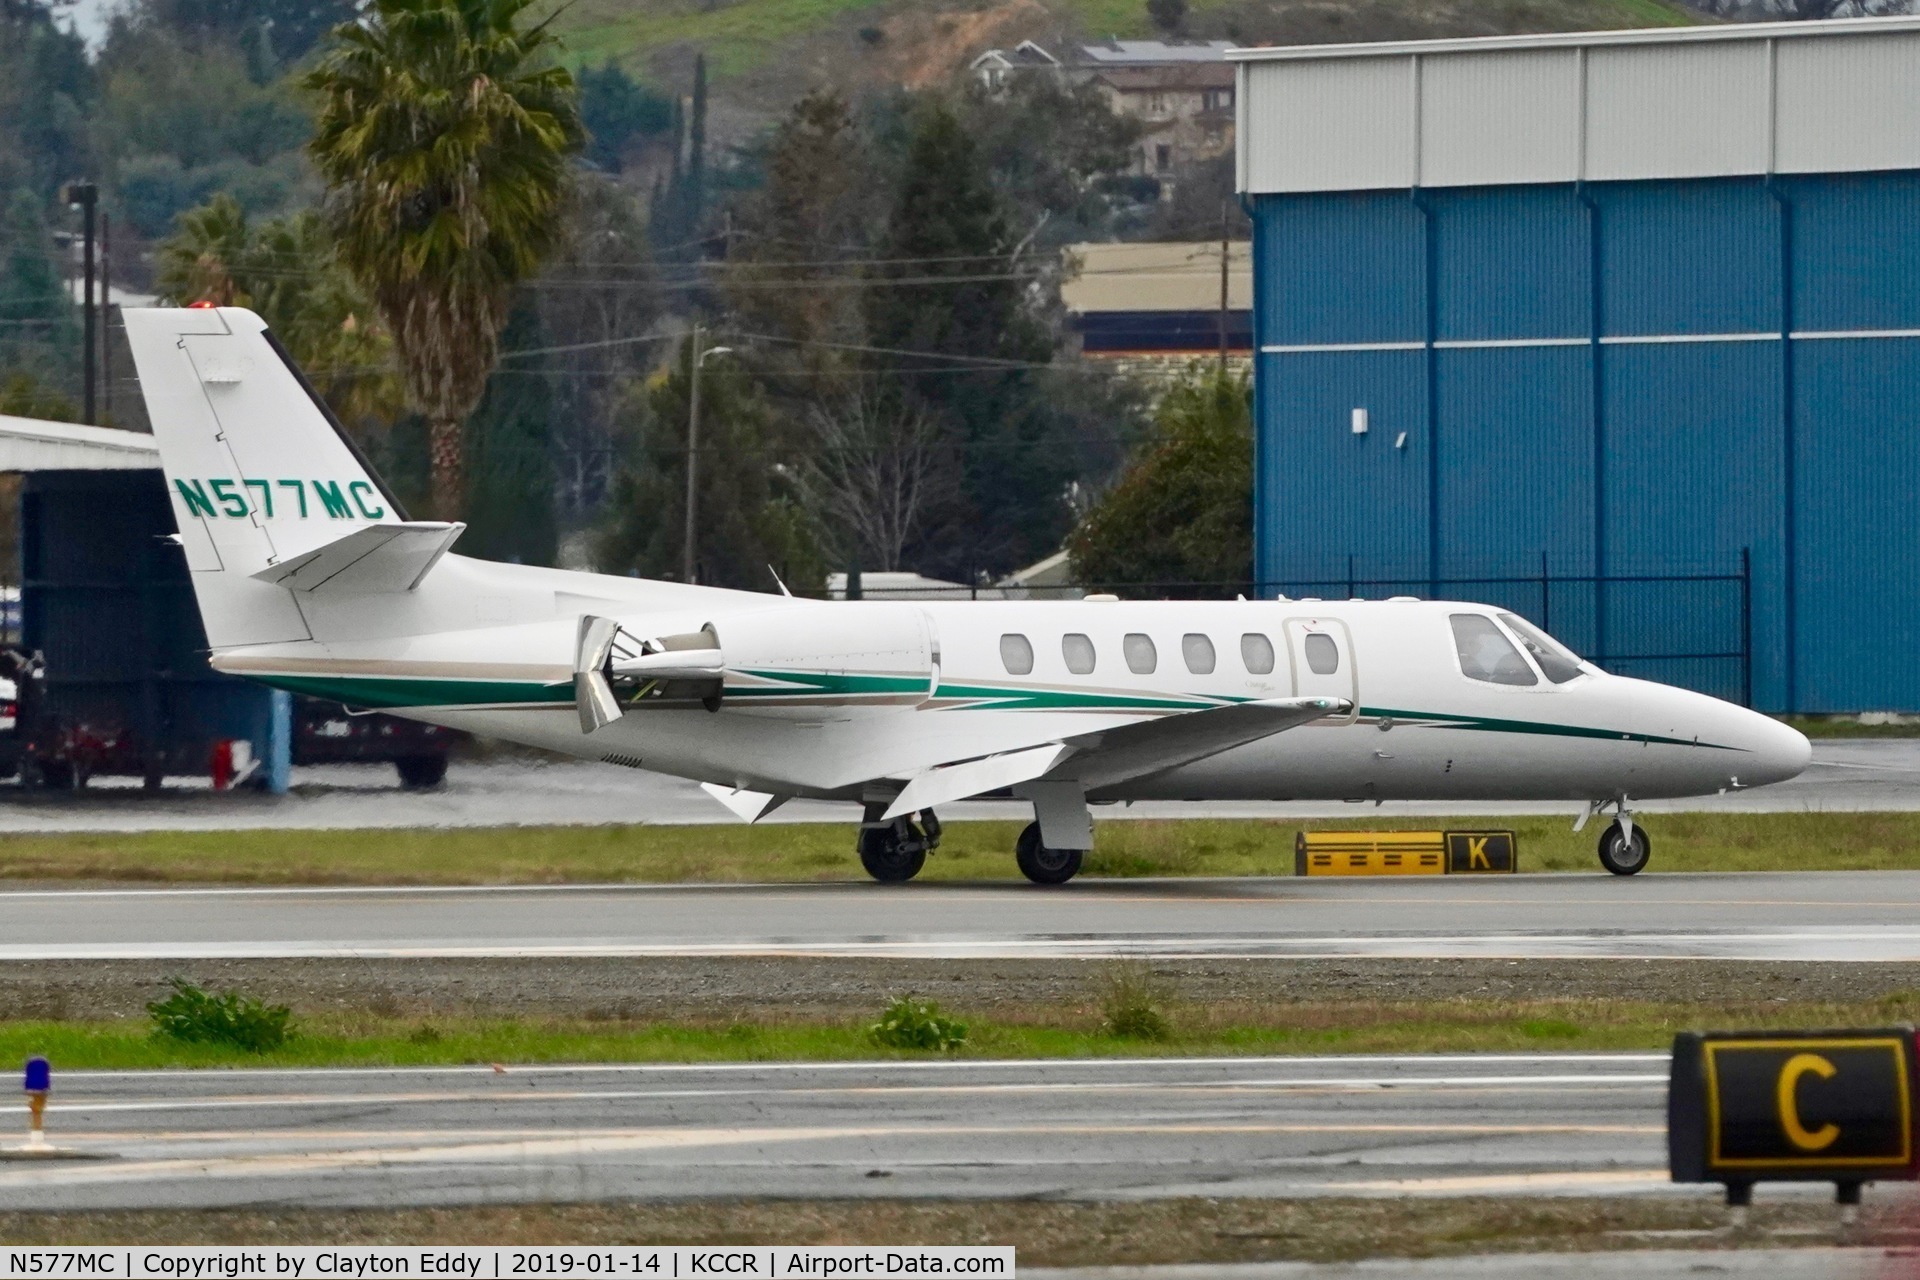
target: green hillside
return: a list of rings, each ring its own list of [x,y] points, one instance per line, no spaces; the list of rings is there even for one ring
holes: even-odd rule
[[[637,73],[657,68],[662,55],[703,49],[718,79],[728,79],[779,66],[803,48],[810,63],[863,80],[863,65],[880,61],[856,34],[862,26],[881,28],[890,42],[886,66],[896,71],[917,58],[930,66],[957,64],[979,50],[970,36],[986,28],[1049,39],[1062,29],[1098,36],[1144,37],[1152,34],[1142,0],[1019,0],[996,7],[916,4],[879,0],[579,0],[563,9],[558,20],[573,53],[585,62],[616,59]],[[1671,0],[1327,0],[1192,0],[1189,28],[1195,36],[1236,38],[1248,43],[1306,43],[1682,25],[1700,21],[1698,15]],[[916,25],[901,48],[895,30],[917,15],[965,15],[973,21]]]

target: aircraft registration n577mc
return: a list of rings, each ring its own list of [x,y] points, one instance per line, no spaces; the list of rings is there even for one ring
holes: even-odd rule
[[[1093,842],[1089,805],[1133,799],[1554,800],[1586,802],[1581,821],[1610,810],[1598,852],[1609,871],[1630,875],[1646,865],[1650,843],[1631,817],[1631,799],[1703,794],[1790,779],[1809,762],[1808,740],[1772,719],[1705,695],[1599,671],[1514,614],[1479,604],[1430,601],[1050,602],[830,602],[475,560],[448,553],[464,525],[408,520],[256,316],[240,308],[127,310],[126,323],[215,667],[286,689],[602,761],[695,779],[748,822],[795,796],[847,800],[865,806],[856,847],[867,870],[880,881],[910,880],[939,841],[938,805],[1007,790],[1035,809],[1015,851],[1021,872],[1039,884],[1069,881]]]

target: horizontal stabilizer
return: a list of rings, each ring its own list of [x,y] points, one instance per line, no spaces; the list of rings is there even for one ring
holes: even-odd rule
[[[1068,771],[1089,790],[1113,785],[1194,762],[1328,716],[1344,715],[1352,710],[1352,704],[1336,697],[1270,699],[1214,707],[1064,739],[1076,751]]]
[[[1043,776],[1072,750],[1068,746],[1056,743],[931,769],[912,778],[883,815],[886,820],[969,797],[1013,786]]]
[[[255,579],[304,593],[353,594],[382,594],[414,590],[465,529],[464,523],[397,522],[369,525],[321,547],[250,575]]]

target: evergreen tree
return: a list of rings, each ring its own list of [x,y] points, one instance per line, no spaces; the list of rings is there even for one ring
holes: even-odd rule
[[[553,389],[550,378],[531,363],[509,361],[493,371],[485,394],[469,423],[469,484],[466,520],[470,526],[459,543],[462,553],[495,560],[552,565],[556,552],[555,481],[551,444]],[[523,297],[511,310],[500,341],[506,350],[534,349],[550,345],[536,309]]]
[[[616,174],[623,168],[624,152],[633,139],[666,133],[675,123],[674,104],[669,98],[646,89],[610,59],[601,68],[583,67],[578,75],[582,119],[589,136],[586,156],[603,169]]]
[[[876,253],[882,283],[868,291],[867,322],[876,368],[887,372],[904,397],[939,414],[953,434],[964,478],[943,521],[930,514],[925,539],[907,558],[925,571],[954,576],[997,574],[1051,553],[1071,522],[1065,494],[1073,473],[1070,451],[1053,446],[1054,418],[1036,392],[1034,370],[1018,366],[1050,361],[1052,340],[1027,304],[1016,245],[979,148],[954,112],[937,100],[923,109],[913,129],[890,218]]]
[[[725,357],[709,360],[701,371],[701,413],[697,483],[697,578],[702,584],[759,590],[771,588],[770,564],[792,585],[818,585],[825,577],[811,524],[776,468],[775,421],[740,363]],[[608,523],[600,536],[597,557],[603,572],[633,572],[651,578],[679,578],[682,566],[691,350],[684,342],[671,369],[649,382],[635,407],[636,424],[628,460],[615,479]]]
[[[0,226],[0,371],[29,371],[40,384],[53,379],[64,386],[77,368],[80,333],[76,312],[54,258],[52,241],[39,203],[29,191],[20,188],[7,200]]]
[[[1164,396],[1157,411],[1155,436],[1138,451],[1128,471],[1097,503],[1067,541],[1076,578],[1122,590],[1129,584],[1217,584],[1216,595],[1240,591],[1252,576],[1252,460],[1251,385],[1247,376],[1208,367],[1194,369]]]

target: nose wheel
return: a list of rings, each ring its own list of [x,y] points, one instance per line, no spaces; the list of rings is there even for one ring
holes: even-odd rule
[[[1598,857],[1603,867],[1612,874],[1620,876],[1632,876],[1644,869],[1650,858],[1650,841],[1643,827],[1633,824],[1614,822],[1602,831],[1598,845]]]

